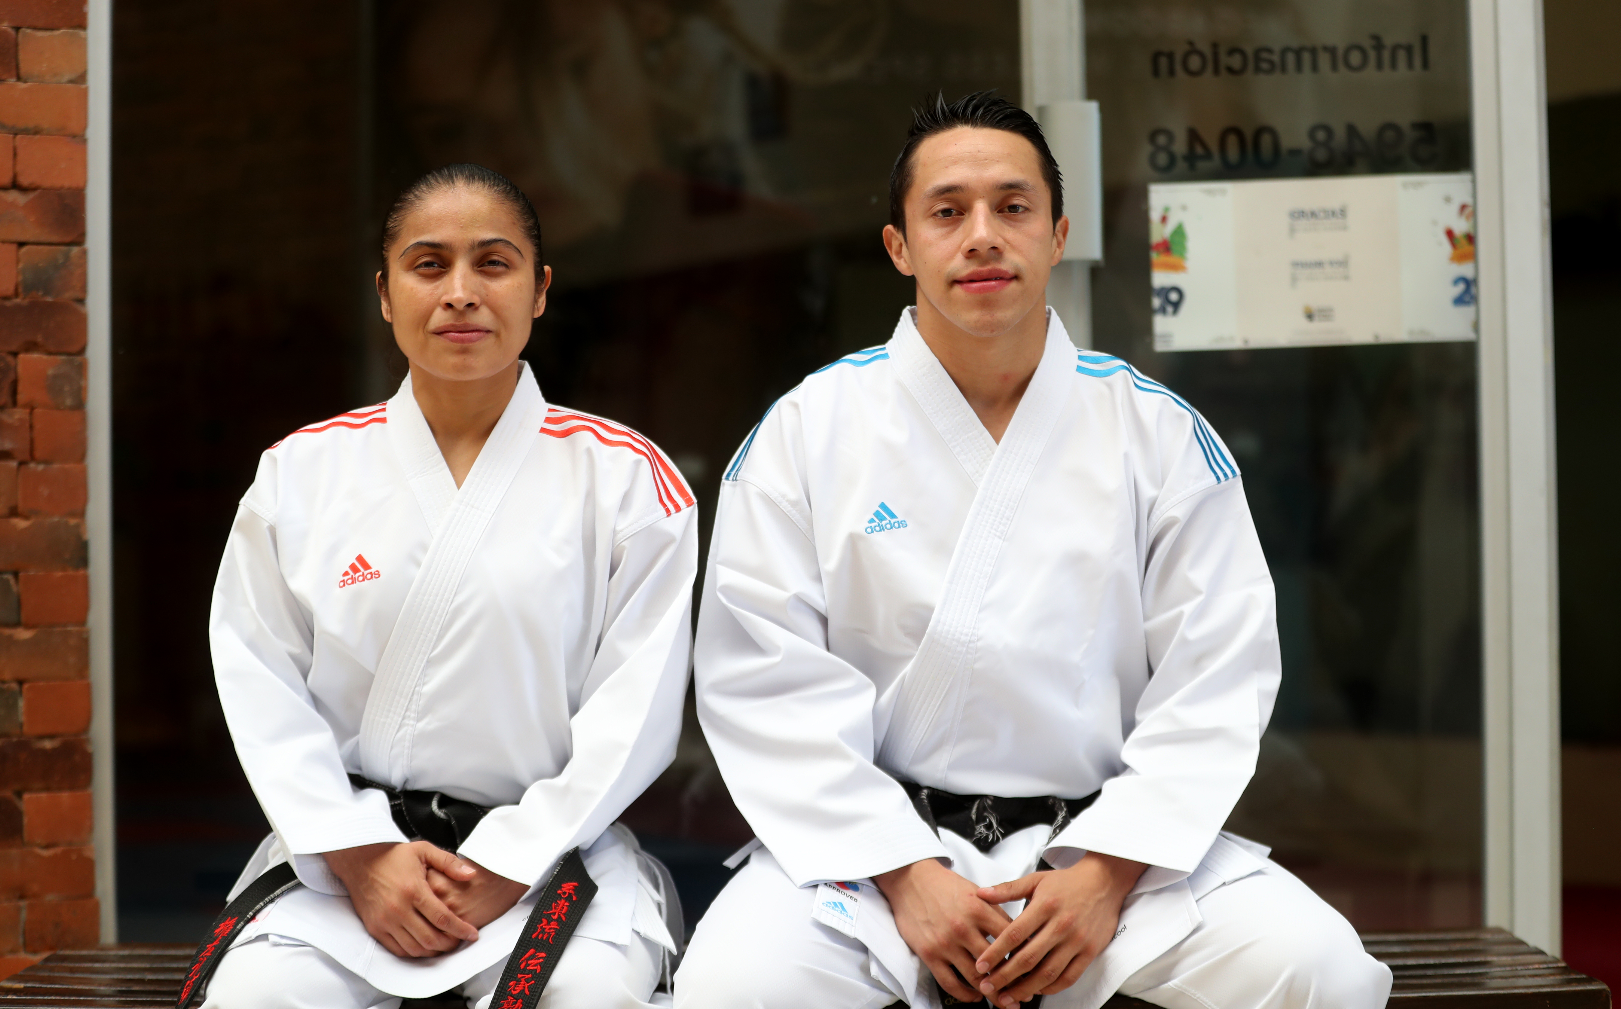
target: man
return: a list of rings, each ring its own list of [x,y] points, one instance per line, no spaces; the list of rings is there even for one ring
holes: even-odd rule
[[[1093,1009],[1118,990],[1175,1009],[1384,1006],[1391,974],[1364,952],[1348,923],[1254,844],[1219,831],[1250,777],[1280,678],[1273,589],[1231,455],[1192,407],[1116,358],[1075,349],[1044,295],[1067,234],[1058,169],[1034,120],[1007,102],[984,93],[919,111],[891,178],[891,222],[883,236],[896,268],[916,280],[917,306],[904,312],[891,341],[823,368],[773,406],[728,466],[721,493],[695,648],[698,713],[727,783],[760,842],[701,922],[676,981],[676,1005],[685,1009],[927,1007],[948,999],[1009,1007],[1045,994],[1048,1006]]]

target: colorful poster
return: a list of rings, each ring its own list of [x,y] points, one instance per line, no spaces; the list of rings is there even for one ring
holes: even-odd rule
[[[1156,184],[1149,187],[1155,348],[1168,351],[1395,342],[1468,341],[1476,337],[1473,182],[1469,173],[1352,176],[1312,179]]]

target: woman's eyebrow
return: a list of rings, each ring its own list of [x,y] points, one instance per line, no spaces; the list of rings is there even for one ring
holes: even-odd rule
[[[479,249],[483,249],[498,245],[504,245],[513,251],[520,259],[524,258],[522,251],[516,244],[507,239],[499,237],[489,237],[481,240],[475,244],[475,248]]]
[[[446,247],[445,243],[431,240],[418,240],[404,247],[397,258],[403,259],[409,253],[413,250],[419,248],[424,248],[436,250],[444,250]]]

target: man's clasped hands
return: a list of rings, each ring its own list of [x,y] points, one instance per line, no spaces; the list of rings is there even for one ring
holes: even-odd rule
[[[968,1003],[989,997],[993,1004],[1008,1009],[1041,994],[1056,993],[1073,985],[1115,935],[1122,905],[1146,867],[1141,863],[1093,852],[1066,868],[1035,872],[998,886],[981,888],[931,857],[873,878],[890,904],[901,936],[932,972],[945,992]],[[1021,900],[1028,902],[1018,916],[1010,918],[1000,905]]]

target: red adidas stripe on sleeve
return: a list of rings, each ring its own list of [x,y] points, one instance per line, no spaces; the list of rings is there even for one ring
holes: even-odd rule
[[[659,449],[643,436],[631,429],[596,416],[553,408],[549,409],[541,430],[542,434],[561,439],[577,434],[588,434],[604,445],[629,449],[646,460],[653,475],[658,498],[667,515],[672,515],[693,505],[695,500],[683,479]]]
[[[357,429],[375,424],[386,424],[386,402],[370,407],[345,413],[298,429],[271,446],[272,450],[290,438],[297,434],[317,433],[337,428]]]

